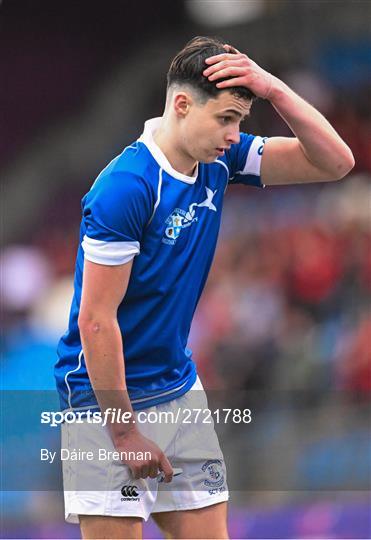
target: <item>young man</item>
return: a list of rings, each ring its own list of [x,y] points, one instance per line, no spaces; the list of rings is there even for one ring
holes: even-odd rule
[[[191,321],[213,258],[219,227],[224,192],[228,184],[241,183],[257,186],[341,179],[354,165],[352,153],[323,116],[278,79],[232,47],[212,38],[196,37],[177,54],[170,66],[165,110],[162,117],[147,121],[142,136],[128,147],[103,170],[83,200],[83,214],[75,280],[75,290],[68,331],[60,341],[56,377],[64,411],[85,412],[99,410],[108,417],[113,408],[129,414],[127,423],[109,422],[106,427],[83,420],[81,424],[65,423],[62,428],[62,440],[65,447],[95,451],[102,447],[121,452],[119,463],[112,458],[64,464],[66,516],[69,521],[80,522],[83,538],[141,538],[141,522],[151,514],[167,534],[175,538],[227,538],[226,505],[228,495],[223,457],[212,425],[196,418],[192,411],[208,407],[187,342]],[[239,132],[241,119],[249,115],[253,96],[267,99],[290,127],[294,136],[265,139]],[[186,411],[192,412],[190,425],[180,421],[166,425],[138,422],[140,410],[152,413]],[[90,488],[88,480],[96,479],[96,487]],[[160,470],[164,476],[164,483],[157,478]]]

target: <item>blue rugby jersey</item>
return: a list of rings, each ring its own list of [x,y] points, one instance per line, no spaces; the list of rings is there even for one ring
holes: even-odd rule
[[[74,281],[74,291],[68,329],[59,342],[55,374],[62,410],[96,408],[97,402],[88,376],[77,323],[80,305],[84,259],[106,265],[119,265],[134,259],[130,278],[126,294],[118,309],[117,316],[123,338],[126,379],[129,395],[134,409],[149,407],[178,397],[190,389],[196,378],[196,370],[191,351],[187,347],[187,340],[194,312],[207,278],[214,254],[220,224],[223,196],[228,183],[242,183],[260,187],[260,164],[265,139],[242,133],[239,144],[232,145],[230,150],[210,164],[199,163],[192,178],[174,170],[152,138],[161,118],[147,120],[142,136],[118,156],[100,173],[90,190],[82,199],[82,218]]]

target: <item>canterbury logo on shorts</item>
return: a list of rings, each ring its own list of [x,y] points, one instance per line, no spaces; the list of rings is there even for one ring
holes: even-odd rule
[[[137,486],[133,485],[131,486],[123,486],[121,490],[121,493],[123,498],[120,500],[139,500],[139,495]]]

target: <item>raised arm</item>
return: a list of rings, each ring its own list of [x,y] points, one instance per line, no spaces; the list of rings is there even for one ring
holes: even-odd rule
[[[343,178],[354,166],[354,158],[350,149],[322,114],[300,97],[281,80],[264,70],[244,54],[238,52],[235,54],[227,53],[211,57],[205,61],[209,67],[205,67],[204,75],[210,80],[216,82],[217,87],[226,89],[236,86],[244,86],[248,88],[257,96],[269,100],[273,106],[293,132],[296,137],[272,137],[267,140],[264,149],[261,166],[261,182],[267,185],[330,181]],[[226,77],[231,78],[221,82],[217,80]],[[230,46],[225,45],[226,50],[230,50]]]
[[[125,264],[111,266],[94,263],[85,259],[84,265],[83,286],[80,313],[78,322],[88,374],[102,412],[114,408],[131,413],[131,419],[134,420],[133,411],[127,391],[125,375],[125,366],[123,350],[123,341],[117,319],[117,310],[126,293],[131,271],[132,261]],[[138,430],[134,422],[127,423],[107,423],[114,445],[118,450],[150,452],[152,459],[139,461],[132,460],[126,462],[132,470],[134,478],[156,477],[160,469],[165,472],[165,481],[170,481],[172,476],[172,468],[166,457],[157,445],[142,435]]]

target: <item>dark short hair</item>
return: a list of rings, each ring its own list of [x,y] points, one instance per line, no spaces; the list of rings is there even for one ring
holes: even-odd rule
[[[167,89],[176,84],[187,84],[199,92],[201,100],[206,101],[210,98],[215,98],[222,92],[226,90],[237,96],[248,100],[252,100],[256,97],[248,88],[240,86],[225,88],[217,88],[215,83],[230,79],[231,77],[222,78],[217,81],[210,81],[202,74],[206,68],[205,59],[209,57],[227,52],[236,54],[236,50],[231,46],[228,52],[224,46],[225,43],[218,38],[214,37],[197,36],[188,42],[182,50],[178,52],[172,61],[167,76]]]

